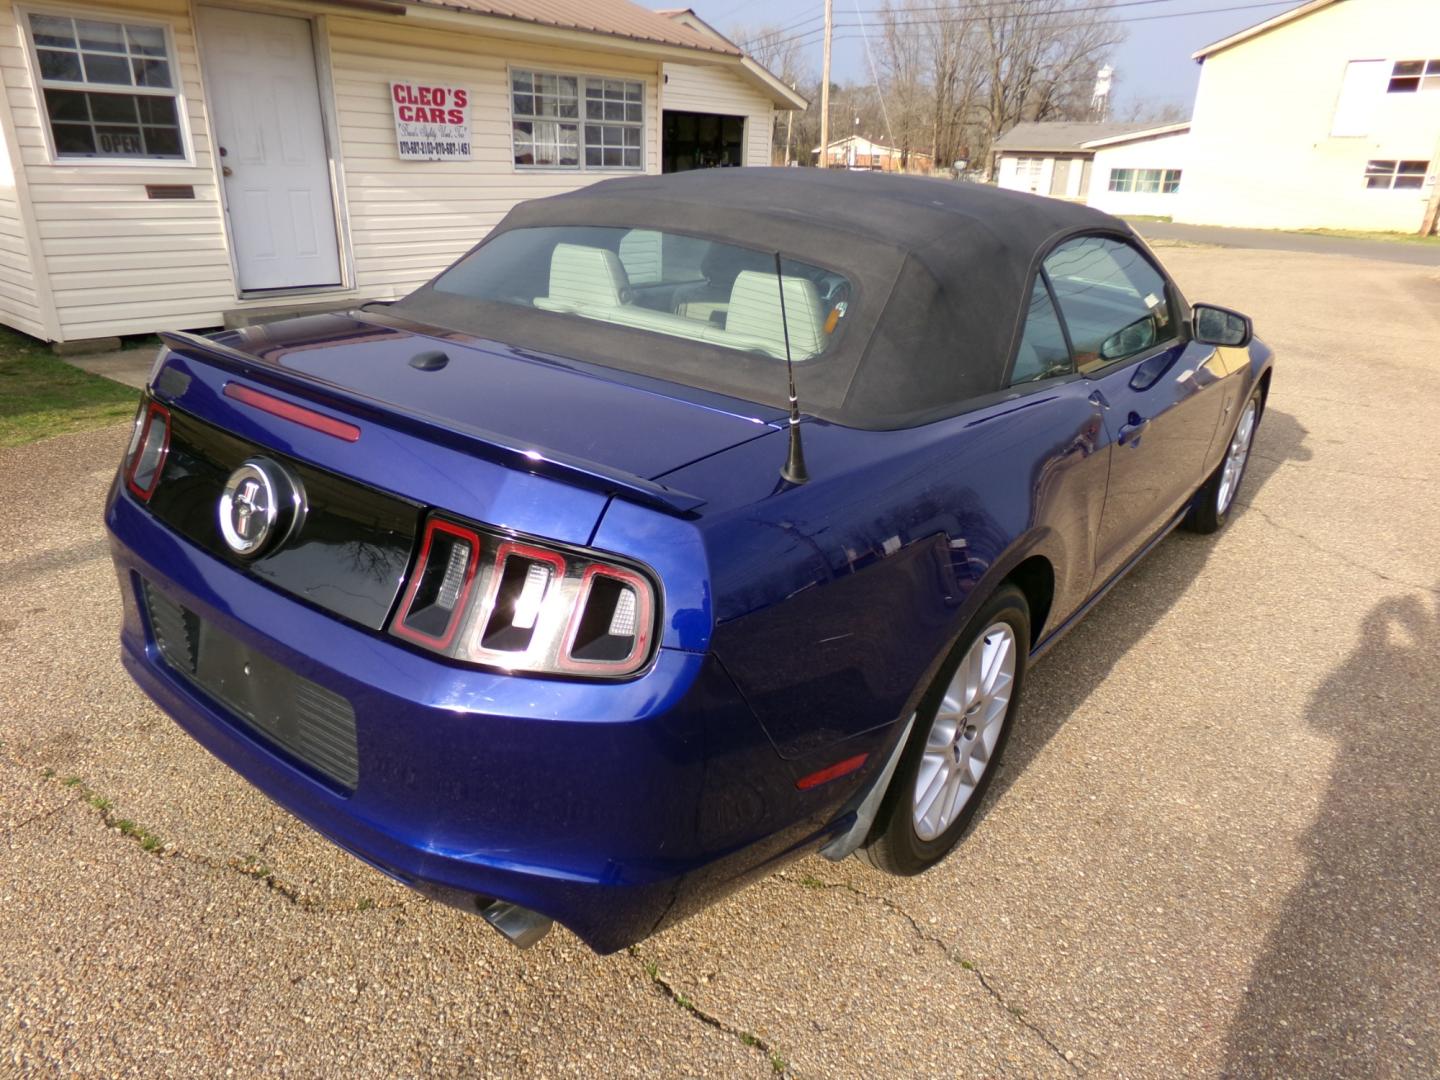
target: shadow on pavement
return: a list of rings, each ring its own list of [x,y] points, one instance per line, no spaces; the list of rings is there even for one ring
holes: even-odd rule
[[[1432,595],[1389,598],[1376,605],[1363,623],[1359,642],[1344,664],[1327,678],[1310,701],[1307,721],[1313,730],[1337,742],[1330,780],[1318,818],[1303,836],[1302,848],[1308,863],[1306,878],[1291,894],[1253,972],[1244,1001],[1231,1027],[1225,1072],[1228,1076],[1434,1076],[1440,1073],[1440,1023],[1431,990],[1440,961],[1440,913],[1434,905],[1434,883],[1440,879],[1440,657],[1440,591]]]
[[[985,804],[976,816],[978,821],[1062,726],[1078,710],[1119,661],[1170,611],[1201,571],[1217,543],[1224,543],[1225,529],[1215,536],[1198,536],[1178,530],[1149,553],[1028,675],[1023,710]],[[1286,464],[1311,460],[1312,452],[1304,445],[1308,431],[1293,417],[1270,404],[1263,416],[1241,490],[1240,503],[1252,502],[1274,473]],[[1242,516],[1247,510],[1238,502],[1233,516]]]

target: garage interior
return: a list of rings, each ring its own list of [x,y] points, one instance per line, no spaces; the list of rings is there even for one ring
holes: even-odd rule
[[[745,116],[663,110],[661,169],[662,173],[669,173],[716,167],[738,167],[743,165]]]

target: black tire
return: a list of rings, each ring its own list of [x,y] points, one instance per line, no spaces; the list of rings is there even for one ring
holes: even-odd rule
[[[994,593],[967,625],[922,700],[906,748],[885,795],[875,821],[857,856],[878,870],[904,877],[919,874],[944,859],[962,838],[978,810],[997,771],[1009,734],[1017,720],[1030,646],[1030,621],[1027,600],[1018,588],[1007,583]],[[918,834],[914,819],[915,791],[927,741],[949,684],[970,648],[984,632],[999,622],[1007,623],[1014,634],[1015,664],[1008,704],[997,739],[983,771],[963,808],[940,834],[928,841]]]
[[[1199,534],[1212,534],[1223,528],[1235,506],[1235,499],[1244,479],[1245,470],[1248,466],[1249,449],[1247,445],[1246,456],[1223,508],[1221,504],[1221,489],[1227,465],[1231,455],[1234,438],[1249,409],[1254,407],[1255,420],[1249,437],[1253,444],[1254,433],[1263,415],[1263,395],[1258,387],[1240,411],[1224,455],[1213,473],[1197,491],[1182,525],[1186,530]]]

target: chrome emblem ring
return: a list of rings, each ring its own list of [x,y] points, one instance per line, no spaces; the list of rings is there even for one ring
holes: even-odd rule
[[[245,462],[231,474],[219,499],[218,522],[221,534],[231,552],[246,557],[254,557],[290,529],[297,517],[300,503],[297,487],[281,467],[265,459],[256,458]]]

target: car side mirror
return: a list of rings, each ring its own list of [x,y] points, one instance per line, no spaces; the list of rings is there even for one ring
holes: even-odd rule
[[[1249,317],[1229,309],[1213,305],[1200,303],[1192,306],[1192,339],[1199,343],[1223,347],[1243,347],[1248,345],[1253,337],[1253,326]]]

